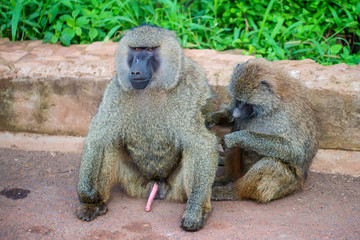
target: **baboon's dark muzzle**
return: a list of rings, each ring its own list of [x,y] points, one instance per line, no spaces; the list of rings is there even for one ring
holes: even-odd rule
[[[130,79],[130,82],[133,88],[136,89],[144,89],[149,85],[150,81],[150,79],[142,79],[136,80],[132,79],[131,81]]]

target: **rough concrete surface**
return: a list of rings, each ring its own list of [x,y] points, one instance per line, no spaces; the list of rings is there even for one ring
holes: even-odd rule
[[[0,132],[0,149],[4,148],[16,150],[31,151],[61,152],[64,153],[80,153],[82,152],[84,137],[61,136],[55,136],[39,134],[4,132]],[[355,177],[360,177],[360,151],[330,150],[332,149],[320,149],[315,157],[311,166],[311,170],[315,172],[351,175]]]
[[[25,41],[13,43],[6,39],[0,39],[0,131],[12,131],[29,132],[60,135],[85,136],[87,131],[90,120],[97,108],[106,85],[115,73],[115,50],[118,43],[108,42],[98,42],[88,45],[73,45],[69,47],[65,47],[55,44],[43,44],[39,41]],[[336,148],[352,150],[360,150],[360,65],[352,66],[341,64],[330,66],[322,66],[311,60],[301,61],[277,61],[294,77],[305,84],[309,91],[309,96],[319,114],[322,124],[322,138],[320,143],[322,148]],[[214,50],[193,50],[185,49],[184,53],[199,64],[204,70],[218,98],[217,103],[221,104],[227,102],[229,98],[226,88],[235,65],[244,62],[254,57],[241,55],[239,51],[232,51],[218,52]]]
[[[75,153],[41,152],[0,149],[0,239],[136,239],[294,239],[360,239],[360,179],[345,175],[335,175],[311,172],[302,190],[282,199],[265,204],[258,204],[252,201],[220,202],[213,202],[213,211],[204,228],[198,232],[190,233],[182,231],[179,226],[180,217],[185,209],[185,204],[176,202],[155,201],[149,214],[143,210],[147,200],[128,198],[118,187],[113,190],[108,206],[109,210],[106,214],[97,218],[91,222],[82,222],[75,217],[74,212],[78,204],[76,189],[81,154]]]

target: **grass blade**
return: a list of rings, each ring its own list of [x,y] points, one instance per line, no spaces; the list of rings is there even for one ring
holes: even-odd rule
[[[285,59],[285,56],[283,51],[282,50],[282,49],[268,33],[264,32],[263,34],[268,42],[269,42],[272,47],[275,51],[277,56],[281,57],[279,58],[281,59]]]
[[[114,34],[121,26],[122,25],[117,25],[113,27],[108,33],[104,40],[104,41],[108,41],[107,40],[112,38]]]
[[[341,21],[338,16],[338,15],[334,9],[335,8],[333,8],[330,6],[328,6],[331,13],[335,22],[338,27],[341,26]]]
[[[293,30],[294,29],[298,27],[299,25],[304,24],[304,21],[299,21],[294,23],[286,29],[285,32],[284,38],[287,39],[288,39],[290,35],[294,33]]]
[[[315,46],[315,48],[320,55],[321,59],[324,59],[324,53],[319,43],[320,42],[315,41],[317,40],[309,39]]]
[[[275,38],[283,24],[285,20],[285,19],[281,17],[277,23],[275,27],[272,31],[271,36],[272,39],[276,39]]]
[[[265,23],[267,19],[272,8],[273,4],[275,1],[276,0],[271,0],[267,7],[262,23],[261,22],[260,30],[259,30],[257,42],[259,43],[260,37],[262,33],[262,31],[265,25]]]
[[[18,24],[20,19],[20,15],[23,7],[23,2],[22,0],[18,0],[16,3],[13,14],[11,21],[11,32],[13,44],[15,41],[16,33]]]

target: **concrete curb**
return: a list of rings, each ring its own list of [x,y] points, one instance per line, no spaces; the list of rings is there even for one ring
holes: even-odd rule
[[[81,153],[83,146],[84,137],[64,136],[56,136],[41,134],[24,133],[0,132],[0,148],[9,148],[17,150],[32,151],[58,152],[71,153]]]
[[[68,153],[80,153],[82,150],[84,137],[63,136],[55,136],[39,134],[4,132],[0,132],[0,148],[9,148],[18,150],[31,151],[59,152]],[[348,175],[355,177],[360,177],[360,151],[331,150],[327,149],[320,149],[317,154],[314,160],[310,170],[314,172]]]
[[[13,43],[6,39],[0,39],[0,131],[27,132],[55,135],[85,136],[92,116],[96,111],[106,85],[115,73],[115,51],[118,43],[108,42],[98,42],[88,45],[72,45],[68,47],[64,47],[57,44],[44,44],[40,41],[22,41]],[[321,129],[322,137],[320,143],[321,148],[360,150],[360,65],[352,66],[341,64],[330,66],[322,66],[309,59],[300,61],[276,61],[295,78],[309,89],[308,97],[313,102],[321,120],[322,125]],[[218,97],[217,104],[226,103],[229,99],[226,87],[235,65],[255,57],[241,55],[240,51],[232,51],[218,52],[214,50],[206,50],[184,49],[184,54],[199,64],[204,70],[210,83]]]

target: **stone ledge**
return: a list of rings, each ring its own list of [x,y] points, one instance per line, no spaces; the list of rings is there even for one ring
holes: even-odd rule
[[[82,152],[84,137],[60,136],[54,136],[39,134],[22,133],[0,132],[0,148],[8,148],[27,151],[45,151],[49,152],[78,153]],[[324,173],[348,175],[355,177],[360,177],[360,151],[352,151],[336,150],[320,149],[315,157],[311,166],[310,171]]]
[[[8,132],[0,132],[0,148],[8,148],[16,150],[31,151],[57,152],[72,153],[81,153],[83,147],[84,137],[64,136],[56,135],[37,134],[22,132],[18,133]]]
[[[69,47],[64,47],[59,45],[43,44],[39,41],[26,41],[13,43],[6,39],[0,39],[0,131],[14,131],[62,135],[85,136],[87,131],[90,120],[97,108],[106,85],[115,72],[115,50],[118,43],[108,42],[97,42],[90,45],[73,45]],[[309,97],[319,113],[322,124],[321,148],[360,150],[360,65],[352,66],[341,64],[330,66],[322,66],[311,60],[302,61],[277,61],[281,65],[285,67],[295,78],[304,83],[309,90]],[[205,71],[210,83],[218,97],[219,105],[229,100],[226,88],[234,66],[253,57],[240,55],[238,51],[217,52],[213,50],[193,50],[185,49],[184,53],[198,63]]]

